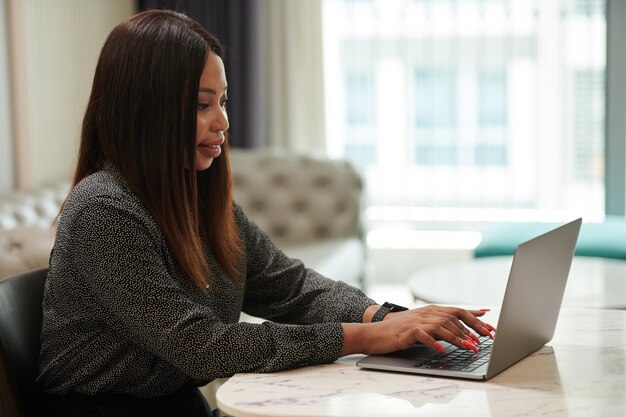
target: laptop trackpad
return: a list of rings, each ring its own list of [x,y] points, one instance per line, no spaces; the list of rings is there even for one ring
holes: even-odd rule
[[[404,359],[420,360],[427,359],[437,358],[443,355],[439,352],[422,344],[416,344],[406,349],[386,354],[385,356]],[[455,348],[457,347],[448,343],[440,341],[439,344],[446,349],[449,347]]]
[[[417,363],[430,359],[436,359],[443,354],[422,344],[416,344],[407,349],[380,355],[370,355],[358,361],[356,366],[374,369],[393,370],[407,372],[415,372],[419,369],[416,367]],[[441,346],[447,347],[452,345],[440,341]]]

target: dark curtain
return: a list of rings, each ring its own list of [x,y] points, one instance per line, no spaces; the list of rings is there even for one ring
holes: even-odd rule
[[[222,42],[226,52],[224,61],[228,85],[229,102],[228,107],[230,126],[229,132],[231,143],[234,147],[251,148],[262,146],[259,110],[259,73],[260,69],[257,42],[258,25],[257,20],[258,2],[254,0],[179,0],[175,1],[153,0],[138,0],[138,11],[156,8],[174,10],[185,14],[198,22]]]

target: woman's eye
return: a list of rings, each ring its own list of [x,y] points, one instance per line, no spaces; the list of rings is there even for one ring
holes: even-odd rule
[[[209,106],[209,104],[207,103],[198,103],[198,110],[203,110],[208,108]]]
[[[229,100],[225,99],[226,100],[222,100],[220,104],[221,107],[225,107]]]

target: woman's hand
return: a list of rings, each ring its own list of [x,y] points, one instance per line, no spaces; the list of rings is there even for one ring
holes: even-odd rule
[[[388,314],[382,322],[370,323],[346,323],[342,324],[344,331],[344,347],[342,351],[343,355],[355,353],[380,354],[391,352],[407,348],[416,343],[420,343],[443,352],[443,348],[436,340],[442,340],[466,349],[476,350],[480,340],[467,328],[472,328],[479,334],[493,337],[490,332],[496,330],[492,326],[477,319],[485,314],[486,310],[465,310],[460,308],[436,306],[426,306],[420,308]],[[372,313],[367,311],[364,315],[364,321],[371,320]],[[378,306],[371,306],[368,310],[376,310]]]

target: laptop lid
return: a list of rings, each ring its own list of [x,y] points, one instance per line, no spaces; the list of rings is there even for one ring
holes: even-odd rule
[[[556,326],[582,220],[580,218],[517,246],[498,321],[498,328],[487,372],[487,379],[493,376],[542,347],[546,343],[552,339]]]
[[[474,372],[468,372],[420,368],[415,365],[417,361],[435,354],[432,350],[422,345],[416,345],[408,350],[387,355],[371,355],[357,362],[357,366],[374,369],[475,379],[488,379],[539,349],[553,337],[582,220],[580,218],[519,245],[515,252],[498,322],[498,327],[489,362]]]

